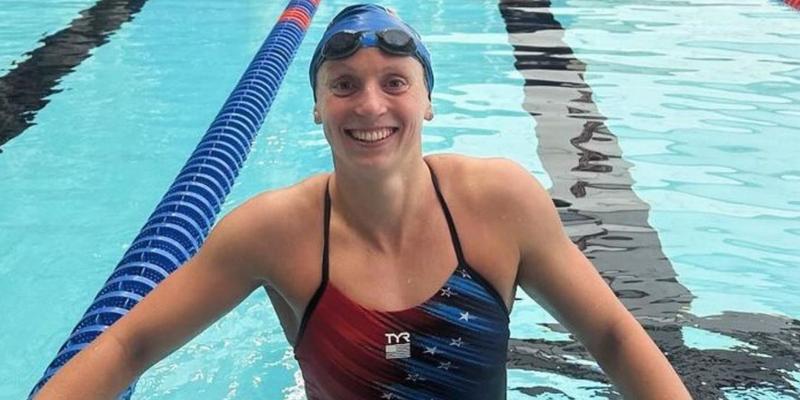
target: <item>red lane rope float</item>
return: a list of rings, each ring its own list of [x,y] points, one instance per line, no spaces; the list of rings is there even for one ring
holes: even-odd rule
[[[293,22],[297,24],[304,30],[306,30],[310,24],[311,18],[307,11],[303,8],[299,7],[292,7],[286,9],[279,18],[279,22]]]
[[[796,9],[800,10],[800,0],[784,0],[787,5]]]

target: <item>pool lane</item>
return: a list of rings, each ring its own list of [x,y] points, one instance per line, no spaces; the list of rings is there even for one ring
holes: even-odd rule
[[[74,71],[76,67],[89,57],[92,50],[108,42],[110,36],[116,32],[125,22],[131,21],[144,5],[147,0],[101,0],[91,7],[80,12],[80,16],[72,21],[69,26],[41,40],[44,45],[28,53],[31,56],[0,78],[0,146],[19,135],[32,125],[37,112],[46,106],[49,101],[47,97],[60,91],[56,86],[64,76]]]
[[[797,395],[791,372],[799,370],[794,358],[800,348],[800,321],[781,316],[727,311],[718,316],[698,317],[689,312],[694,295],[678,281],[674,268],[663,252],[657,232],[648,222],[650,206],[633,191],[630,170],[633,164],[625,160],[616,136],[604,122],[607,118],[600,113],[592,98],[592,89],[584,79],[586,64],[577,58],[563,38],[564,28],[550,10],[551,2],[534,0],[501,0],[499,4],[516,60],[515,65],[525,80],[523,108],[536,120],[537,152],[553,183],[550,190],[567,231],[573,240],[593,263],[623,303],[636,317],[670,360],[696,398],[724,398],[725,388],[740,387],[777,389],[785,394]],[[586,361],[592,361],[586,350],[569,340],[511,339],[509,368],[557,373],[573,378],[608,383],[607,378]],[[751,345],[727,349],[698,349],[684,343],[684,327],[691,326],[730,337]],[[528,391],[560,391],[556,388],[535,387]],[[548,327],[557,332],[566,332],[559,324],[553,324]],[[618,394],[604,393],[612,397]]]

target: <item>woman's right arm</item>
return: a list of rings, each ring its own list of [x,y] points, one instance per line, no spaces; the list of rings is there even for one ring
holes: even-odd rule
[[[219,222],[196,255],[162,282],[126,315],[122,317],[60,369],[36,396],[36,400],[59,399],[114,399],[137,377],[148,368],[190,340],[245,299],[250,293],[265,283],[263,254],[254,248],[254,235],[259,229],[256,225],[265,226],[256,222],[263,214],[250,201],[229,214]]]

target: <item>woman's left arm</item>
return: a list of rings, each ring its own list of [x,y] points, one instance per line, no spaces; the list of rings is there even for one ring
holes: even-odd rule
[[[497,195],[494,205],[503,204],[504,221],[517,221],[511,224],[512,233],[519,245],[520,257],[518,281],[523,290],[553,315],[559,322],[573,333],[589,351],[616,387],[626,399],[691,399],[690,395],[679,377],[666,358],[638,322],[619,300],[591,263],[572,242],[564,230],[550,196],[530,173],[516,163],[505,160],[492,160]],[[512,213],[516,218],[507,218]]]

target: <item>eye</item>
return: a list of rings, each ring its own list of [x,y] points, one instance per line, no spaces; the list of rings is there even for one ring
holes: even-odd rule
[[[406,90],[408,86],[408,82],[404,79],[400,77],[391,77],[386,81],[385,86],[388,91],[397,93],[398,92],[402,92]]]
[[[356,88],[355,82],[348,78],[343,78],[333,81],[330,86],[330,89],[334,94],[339,95],[346,95],[352,93]]]

